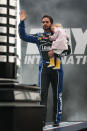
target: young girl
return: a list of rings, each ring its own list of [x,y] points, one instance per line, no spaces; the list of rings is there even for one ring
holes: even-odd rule
[[[51,36],[49,36],[49,38],[52,42],[53,40],[52,44],[51,49],[49,49],[54,51],[54,57],[50,58],[50,65],[49,63],[48,67],[51,67],[56,66],[52,69],[59,69],[60,67],[60,59],[58,59],[58,55],[59,57],[60,53],[61,55],[64,50],[68,50],[68,46],[67,43],[69,40],[69,38],[66,33],[65,30],[64,30],[62,25],[60,24],[53,24],[51,27],[51,29],[54,34]]]

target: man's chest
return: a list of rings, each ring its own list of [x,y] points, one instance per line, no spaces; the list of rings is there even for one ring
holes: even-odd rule
[[[39,47],[41,51],[49,51],[52,44],[52,41],[49,40],[49,36],[44,36],[46,35],[42,34],[38,37],[39,43]]]

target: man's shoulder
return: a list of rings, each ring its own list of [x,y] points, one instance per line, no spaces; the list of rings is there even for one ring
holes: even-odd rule
[[[34,34],[39,37],[42,36],[43,36],[44,33],[43,33],[37,32],[39,33]]]

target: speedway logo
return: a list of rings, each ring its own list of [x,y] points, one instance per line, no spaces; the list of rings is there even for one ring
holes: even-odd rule
[[[71,48],[71,54],[70,56],[66,56],[62,57],[62,63],[65,64],[87,64],[87,32],[86,28],[83,32],[82,28],[67,28],[66,31],[69,36],[69,41]],[[31,44],[29,43],[28,42],[27,50],[25,54],[26,54],[24,57],[24,64],[39,64],[40,56],[39,57],[39,52],[36,45],[34,44],[29,45]],[[34,33],[38,32],[38,28],[36,31],[36,29],[32,29],[30,33]],[[32,48],[29,47],[32,46]],[[40,28],[39,31],[40,33]],[[30,53],[33,52],[35,53]],[[42,29],[41,30],[42,32]]]
[[[66,56],[62,57],[62,64],[87,64],[87,56],[85,55],[69,55],[71,56]],[[24,60],[24,64],[39,64],[40,59],[40,55],[36,54],[38,55],[26,55]]]

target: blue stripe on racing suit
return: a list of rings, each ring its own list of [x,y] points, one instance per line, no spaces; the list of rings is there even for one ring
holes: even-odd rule
[[[61,63],[60,68],[58,71],[59,72],[59,76],[58,89],[58,113],[57,118],[58,124],[61,120],[62,112],[62,98],[63,84],[63,68]]]

